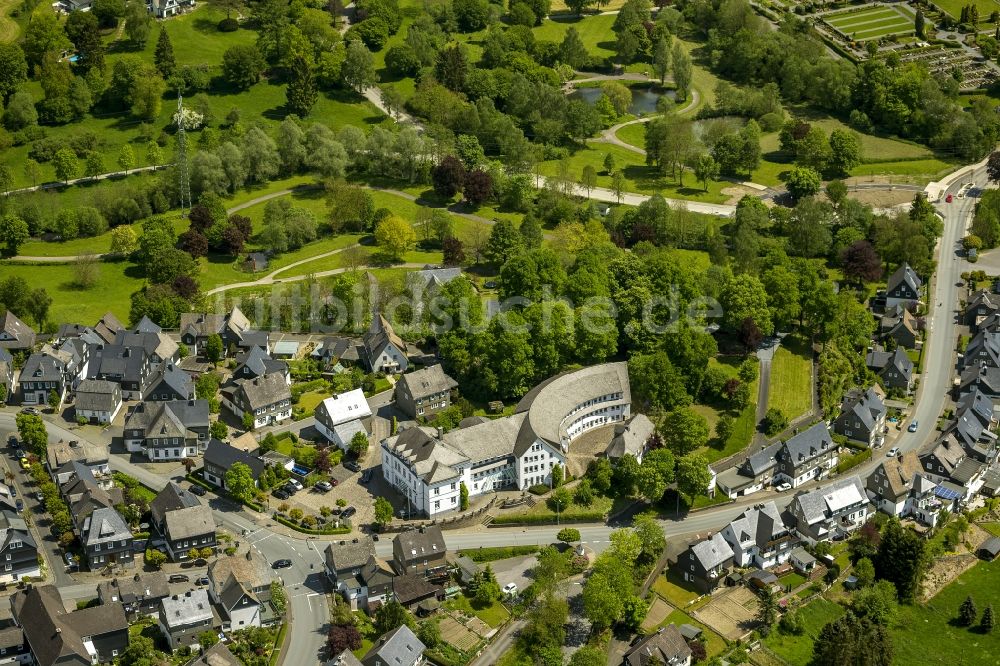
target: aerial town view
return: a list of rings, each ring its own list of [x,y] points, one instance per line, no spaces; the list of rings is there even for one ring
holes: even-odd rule
[[[1000,462],[1000,0],[0,0],[0,666],[733,666],[998,666],[1000,660]]]

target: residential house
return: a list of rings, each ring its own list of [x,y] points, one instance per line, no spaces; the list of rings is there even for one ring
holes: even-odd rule
[[[103,380],[88,379],[81,382],[76,390],[75,405],[75,413],[77,417],[85,419],[92,424],[110,424],[121,410],[122,404],[122,396],[120,386],[114,382]]]
[[[0,583],[11,583],[27,577],[36,577],[41,575],[39,564],[39,554],[36,542],[32,532],[28,527],[24,519],[14,510],[3,508],[0,512]]]
[[[255,346],[248,351],[237,354],[236,359],[236,365],[232,377],[238,379],[252,379],[271,374],[278,374],[283,375],[287,384],[291,385],[291,378],[287,362],[272,358],[263,348]]]
[[[425,266],[423,269],[410,273],[409,275],[413,285],[426,290],[436,290],[462,275],[461,268],[455,267],[449,267],[445,268],[429,266]]]
[[[626,666],[689,666],[692,662],[692,652],[681,632],[675,624],[671,623],[644,637],[627,651],[622,662]]]
[[[180,328],[181,341],[200,355],[204,355],[207,342],[212,335],[219,335],[222,340],[225,355],[238,350],[248,350],[255,346],[260,346],[266,351],[270,350],[269,339],[267,332],[252,329],[249,321],[239,309],[235,307],[228,314],[197,313],[181,313]]]
[[[22,396],[22,403],[29,405],[48,405],[49,396],[54,392],[59,398],[60,404],[65,398],[73,379],[65,356],[57,354],[50,347],[43,351],[31,354],[27,359],[19,374],[19,384]]]
[[[145,573],[137,573],[133,577],[115,578],[99,581],[97,588],[98,598],[101,604],[121,603],[124,607],[127,616],[134,622],[139,616],[152,616],[157,615],[160,607],[160,602],[170,595],[168,580],[166,574],[160,571]]]
[[[233,655],[225,643],[219,642],[184,664],[184,666],[243,666],[243,662]]]
[[[323,338],[320,344],[311,352],[310,356],[319,361],[324,371],[336,371],[338,365],[343,370],[341,362],[350,363],[357,363],[359,359],[358,349],[361,345],[358,340],[331,336]]]
[[[14,374],[15,366],[12,355],[7,349],[0,347],[0,390],[2,393],[0,401],[0,405],[10,402],[16,393],[17,387],[14,381]]]
[[[361,660],[363,666],[419,666],[424,664],[423,651],[427,648],[416,636],[409,627],[404,624],[377,639],[375,643],[369,651]]]
[[[458,383],[444,372],[440,364],[435,364],[403,375],[396,384],[395,389],[396,406],[411,418],[428,417],[451,406],[451,390],[457,387]]]
[[[130,331],[119,331],[115,337],[114,345],[130,349],[141,349],[153,365],[167,364],[176,364],[180,359],[178,343],[161,330],[150,330],[146,328],[137,328]]]
[[[130,566],[134,563],[133,542],[133,534],[125,521],[113,506],[100,507],[79,515],[74,513],[73,517],[77,522],[78,535],[91,571],[106,566]]]
[[[258,449],[251,450],[235,447],[215,439],[211,439],[204,455],[203,478],[208,482],[225,489],[225,474],[236,462],[241,463],[249,467],[256,482],[267,464],[257,455]]]
[[[776,457],[777,465],[775,476],[775,483],[788,482],[794,489],[807,482],[823,478],[838,462],[837,448],[826,423],[822,421],[786,440],[778,450]]]
[[[818,562],[804,547],[799,547],[792,551],[789,561],[796,572],[809,578],[815,570]]]
[[[647,450],[649,441],[655,432],[655,426],[645,414],[635,414],[627,423],[615,425],[614,436],[605,451],[605,457],[612,461],[618,461],[627,454],[632,455],[640,464]]]
[[[922,281],[916,273],[905,261],[888,279],[886,291],[886,308],[890,309],[898,305],[907,306],[920,301]]]
[[[372,321],[369,329],[364,335],[362,341],[365,362],[372,372],[383,372],[388,374],[405,373],[409,366],[407,358],[407,345],[395,333],[391,325],[383,315],[379,314]]]
[[[896,389],[906,392],[912,391],[913,386],[913,379],[914,366],[912,361],[903,349],[898,346],[894,352],[888,352],[876,345],[866,356],[866,366],[879,376],[887,390]]]
[[[393,599],[412,612],[429,611],[443,598],[443,589],[441,585],[433,583],[421,575],[413,574],[397,575],[391,579],[392,595]]]
[[[948,508],[953,504],[942,500],[936,495],[937,485],[921,473],[920,461],[915,451],[910,451],[899,456],[883,460],[867,478],[865,487],[868,498],[878,511],[902,518],[911,516],[925,525],[935,526],[939,511],[943,508]]]
[[[773,483],[777,466],[777,454],[782,445],[782,442],[776,442],[751,455],[739,465],[725,470],[717,475],[717,488],[727,496],[733,499],[751,494],[759,491]]]
[[[354,435],[358,432],[363,432],[367,435],[367,425],[370,421],[372,413],[367,400],[362,389],[356,389],[326,398],[317,406],[314,413],[316,430],[326,439],[346,451]]]
[[[720,532],[732,550],[735,567],[748,567],[767,568],[785,563],[789,558],[791,552],[798,542],[791,528],[786,525],[774,502],[770,501],[747,509],[731,522]]]
[[[963,312],[962,323],[970,328],[973,333],[978,332],[983,322],[991,316],[1000,314],[1000,297],[986,288],[975,292],[970,296]]]
[[[106,490],[114,487],[109,464],[109,450],[108,446],[85,441],[72,440],[67,442],[50,443],[46,450],[46,460],[49,472],[57,486],[61,487],[83,474],[88,479],[93,479],[97,486]],[[80,469],[81,465],[86,471]]]
[[[399,575],[408,574],[418,574],[428,577],[435,577],[447,573],[446,546],[440,527],[436,526],[423,526],[415,530],[408,530],[400,533],[393,539],[393,567]]]
[[[963,395],[975,389],[984,393],[992,399],[1000,398],[1000,367],[971,364],[961,372],[958,394]]]
[[[270,605],[271,597],[271,585],[274,580],[270,566],[260,557],[254,556],[250,549],[243,554],[221,557],[210,564],[208,571],[208,591],[212,601],[219,609],[224,631],[238,630],[252,626],[260,627],[280,621]]]
[[[29,666],[34,661],[22,629],[13,624],[12,618],[8,624],[0,629],[0,665],[5,666],[17,664],[23,666]]]
[[[852,441],[863,443],[872,448],[881,445],[884,441],[884,436],[886,428],[886,415],[887,411],[880,388],[876,384],[865,391],[852,390],[847,393],[842,404],[840,413],[833,423],[834,432]]]
[[[919,325],[917,318],[913,316],[905,306],[898,305],[888,310],[880,317],[878,338],[883,341],[891,339],[897,346],[912,350],[917,346],[919,339],[918,329]]]
[[[324,666],[363,666],[361,661],[349,650],[344,650],[338,655],[327,661]]]
[[[351,605],[353,609],[371,609],[373,604],[385,602],[392,595],[393,573],[383,567],[375,557],[374,544],[370,536],[363,535],[350,541],[332,542],[325,551],[325,570],[335,590],[341,594]]]
[[[112,344],[120,331],[126,330],[126,328],[121,322],[111,311],[105,313],[93,328],[94,333],[106,344]],[[160,327],[153,323],[148,317],[144,316],[137,326],[135,330],[153,330],[155,326],[155,332],[161,332]]]
[[[156,461],[181,460],[201,454],[209,443],[209,406],[207,400],[184,400],[186,401],[144,402],[132,407],[126,416],[123,429],[123,440],[127,451],[144,453],[148,459]]]
[[[198,648],[198,636],[202,633],[213,629],[214,620],[208,593],[205,589],[194,589],[181,594],[172,595],[161,600],[158,616],[158,626],[162,635],[171,649],[175,651],[184,646]]]
[[[249,379],[237,379],[233,384],[222,389],[222,403],[239,419],[243,419],[246,413],[253,415],[253,429],[277,423],[290,418],[292,413],[290,388],[283,373],[273,373]]]
[[[196,3],[195,0],[147,0],[147,8],[153,13],[156,18],[163,19],[168,17],[177,15],[194,8]]]
[[[7,309],[0,325],[0,347],[9,351],[16,351],[29,352],[34,346],[36,342],[36,332],[29,326]]]
[[[963,370],[973,367],[1000,368],[1000,331],[981,328],[968,344],[960,362]]]
[[[861,480],[855,476],[842,478],[815,490],[798,494],[793,498],[790,509],[797,522],[796,528],[802,538],[811,543],[830,539],[839,534],[847,534],[855,530],[863,524],[874,509],[869,501]]]
[[[183,561],[190,558],[188,552],[192,548],[202,550],[207,548],[213,550],[217,544],[216,535],[216,525],[211,508],[201,502],[197,496],[170,481],[157,495],[150,504],[151,523],[159,535],[163,538],[168,554],[173,561]]]
[[[722,581],[734,563],[734,553],[732,547],[721,533],[716,533],[707,538],[691,545],[679,555],[676,564],[676,570],[684,581],[689,583],[702,593],[709,593]]]
[[[121,387],[124,400],[142,400],[156,365],[142,347],[129,347],[112,344],[93,348],[88,378],[106,380],[118,383]]]
[[[195,382],[193,378],[172,362],[168,362],[161,365],[152,372],[143,391],[143,400],[148,401],[183,401],[195,399]]]
[[[576,438],[593,429],[629,421],[631,400],[626,363],[607,363],[560,374],[541,383],[522,398],[512,415],[487,421],[463,420],[462,427],[443,434],[430,428],[416,427],[407,428],[382,442],[383,463],[382,470],[385,481],[405,495],[412,510],[429,516],[458,509],[461,484],[465,484],[471,498],[508,487],[524,488],[549,483],[553,465],[565,465],[565,453]]]
[[[36,666],[88,666],[99,663],[111,663],[125,650],[129,643],[127,618],[122,603],[109,603],[70,612],[66,610],[58,589],[53,584],[19,589],[10,599],[14,622],[22,629]]]

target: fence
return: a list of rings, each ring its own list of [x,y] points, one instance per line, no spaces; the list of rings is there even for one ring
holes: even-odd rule
[[[387,525],[382,530],[386,532],[400,532],[427,526],[438,526],[443,530],[463,528],[473,524],[483,522],[487,513],[495,504],[497,497],[493,497],[490,502],[476,510],[447,518]]]

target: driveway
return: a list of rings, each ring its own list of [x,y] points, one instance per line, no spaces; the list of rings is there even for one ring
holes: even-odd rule
[[[501,560],[490,563],[501,589],[509,583],[514,583],[519,590],[525,590],[533,581],[532,571],[538,565],[537,557],[533,555],[528,555]]]

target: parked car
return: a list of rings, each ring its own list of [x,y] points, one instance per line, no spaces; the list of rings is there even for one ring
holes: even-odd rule
[[[20,460],[20,465],[23,470],[27,470],[30,469],[30,464],[27,458],[25,457],[21,457]]]
[[[907,429],[908,431],[912,433],[917,431],[918,427],[918,422],[919,421],[915,420],[910,423],[910,424]]]
[[[15,506],[17,511],[19,512],[24,510],[24,503],[22,499],[18,497],[15,501]]]
[[[343,466],[347,469],[354,473],[360,472],[362,468],[358,462],[352,460],[348,460],[343,462]]]
[[[199,496],[204,496],[207,494],[207,490],[203,487],[195,484],[192,484],[189,489],[192,494]]]
[[[17,436],[11,435],[8,439],[8,446],[12,448],[18,448],[18,441],[16,437]]]
[[[281,559],[273,561],[272,565],[273,569],[287,568],[292,566],[292,563],[290,559]]]
[[[900,452],[900,451],[899,447],[892,447],[887,453],[887,457],[891,457],[890,458],[899,456]]]
[[[314,485],[314,489],[318,492],[328,492],[333,489],[333,485],[326,481],[319,481]]]
[[[44,504],[44,496],[41,492],[37,492],[35,496],[37,501],[41,504]]]
[[[11,497],[17,497],[17,490],[15,486],[11,484],[8,487],[10,494]]]
[[[290,496],[295,494],[299,491],[295,486],[288,483],[286,483],[280,488],[283,490]]]
[[[776,488],[777,492],[786,492],[792,488],[791,484],[787,483],[788,482],[784,482],[777,485]]]
[[[948,194],[946,197],[946,203],[952,203],[953,201],[953,196],[952,194]]]
[[[195,582],[195,584],[201,586],[210,584],[209,583],[209,578],[206,576],[202,576],[198,578],[197,578]]]
[[[517,585],[514,582],[506,584],[503,588],[504,595],[512,597],[517,595],[518,591]]]
[[[64,553],[64,560],[67,566],[72,569],[77,567],[77,561],[75,556],[71,553],[66,552],[68,553]]]
[[[356,514],[356,508],[352,507],[348,507],[342,510],[341,517],[344,518],[349,518],[355,514]]]
[[[282,500],[288,499],[290,496],[289,492],[283,488],[279,488],[272,491],[272,495],[276,498]]]
[[[189,576],[185,574],[171,574],[168,578],[168,583],[185,583],[190,582]]]
[[[295,479],[289,479],[285,485],[293,488],[298,491],[303,489],[303,484]]]
[[[361,484],[366,484],[370,481],[374,471],[370,468],[365,470],[363,474],[361,475],[360,480]]]
[[[37,409],[33,407],[27,407],[22,409],[19,413],[22,414],[34,415],[38,415],[39,413]]]

